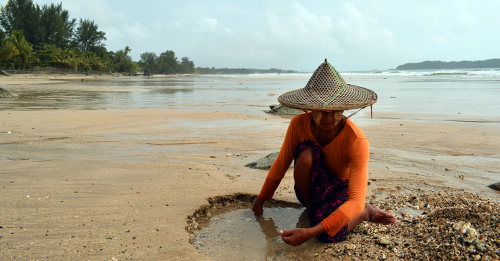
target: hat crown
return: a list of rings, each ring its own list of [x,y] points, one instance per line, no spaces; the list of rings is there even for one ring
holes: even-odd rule
[[[336,70],[332,65],[328,63],[325,58],[325,62],[320,65],[315,71],[312,76],[309,80],[305,87],[308,90],[324,105],[331,103],[334,99],[347,89],[347,84],[343,78]]]

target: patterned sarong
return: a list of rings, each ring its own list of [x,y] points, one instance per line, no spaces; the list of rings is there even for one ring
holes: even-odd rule
[[[311,227],[315,226],[332,213],[348,199],[348,180],[340,179],[330,173],[326,166],[324,156],[319,145],[312,141],[304,141],[295,148],[294,155],[295,161],[301,152],[310,147],[312,148],[312,185],[310,206],[306,206],[298,190],[295,188],[296,195],[301,204],[308,208],[308,214]],[[328,243],[345,241],[346,237],[348,225],[347,225],[341,229],[332,237],[325,233],[315,237],[322,242]]]

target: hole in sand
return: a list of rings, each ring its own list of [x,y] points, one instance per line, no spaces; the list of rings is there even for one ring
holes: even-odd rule
[[[274,200],[265,203],[263,216],[255,217],[251,209],[256,196],[245,194],[226,195],[209,199],[210,205],[203,206],[187,219],[188,224],[186,228],[191,235],[191,242],[194,247],[216,260],[257,260],[306,259],[306,249],[323,244],[318,241],[311,240],[298,247],[291,246],[282,241],[278,231],[282,229],[292,229],[298,227],[309,227],[306,211],[300,204]]]
[[[368,204],[374,204],[398,217],[398,222],[390,226],[364,222],[359,225],[348,235],[346,241],[333,244],[325,244],[313,239],[298,247],[292,247],[285,244],[277,234],[277,230],[294,228],[301,225],[301,219],[307,224],[303,207],[295,203],[276,201],[267,202],[264,216],[260,219],[254,217],[251,209],[256,195],[240,194],[210,198],[209,204],[201,207],[188,217],[186,229],[191,235],[191,244],[215,260],[351,260],[397,260],[401,259],[416,260],[443,260],[472,259],[499,260],[500,236],[497,229],[500,225],[500,204],[476,194],[460,192],[438,192],[417,195],[392,195],[384,199],[371,199]]]

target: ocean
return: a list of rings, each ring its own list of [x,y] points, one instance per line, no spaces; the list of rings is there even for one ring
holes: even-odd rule
[[[379,100],[375,105],[378,110],[385,112],[419,113],[439,115],[459,115],[475,117],[491,116],[496,117],[500,116],[500,104],[497,100],[500,96],[500,69],[465,70],[435,70],[401,71],[396,70],[361,72],[350,72],[344,73],[344,77],[349,83],[369,88],[377,92]]]
[[[191,110],[222,110],[259,115],[271,105],[278,104],[277,97],[282,93],[304,87],[313,72],[290,74],[209,75],[170,77],[144,77],[86,78],[83,83],[79,79],[69,80],[58,80],[51,84],[30,84],[15,89],[19,98],[0,100],[0,110],[80,109],[93,109],[172,108]],[[378,94],[378,101],[373,106],[373,114],[401,113],[419,115],[433,115],[437,117],[451,117],[471,121],[500,122],[500,69],[467,69],[462,70],[430,70],[408,71],[388,70],[376,71],[340,72],[347,83],[373,89]],[[357,114],[363,117],[370,116],[368,108]],[[94,92],[92,87],[105,87],[106,91]],[[8,90],[12,87],[0,83],[0,87]],[[86,88],[71,88],[80,85]]]

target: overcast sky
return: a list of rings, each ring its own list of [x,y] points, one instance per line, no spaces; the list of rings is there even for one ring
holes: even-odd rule
[[[143,52],[154,52],[158,55],[167,50],[173,50],[178,58],[187,56],[198,66],[204,67],[255,68],[265,69],[270,68],[291,69],[303,71],[313,71],[325,58],[340,71],[383,69],[391,69],[405,63],[429,60],[455,61],[500,58],[500,0],[456,0],[450,1],[428,0],[393,0],[311,1],[270,0],[242,1],[231,0],[223,1],[188,1],[62,0],[63,8],[69,11],[71,18],[93,19],[107,36],[106,46],[109,51],[116,51],[128,45],[132,50],[132,58],[137,61]],[[39,5],[62,1],[34,0]],[[7,0],[0,0],[4,6]]]

